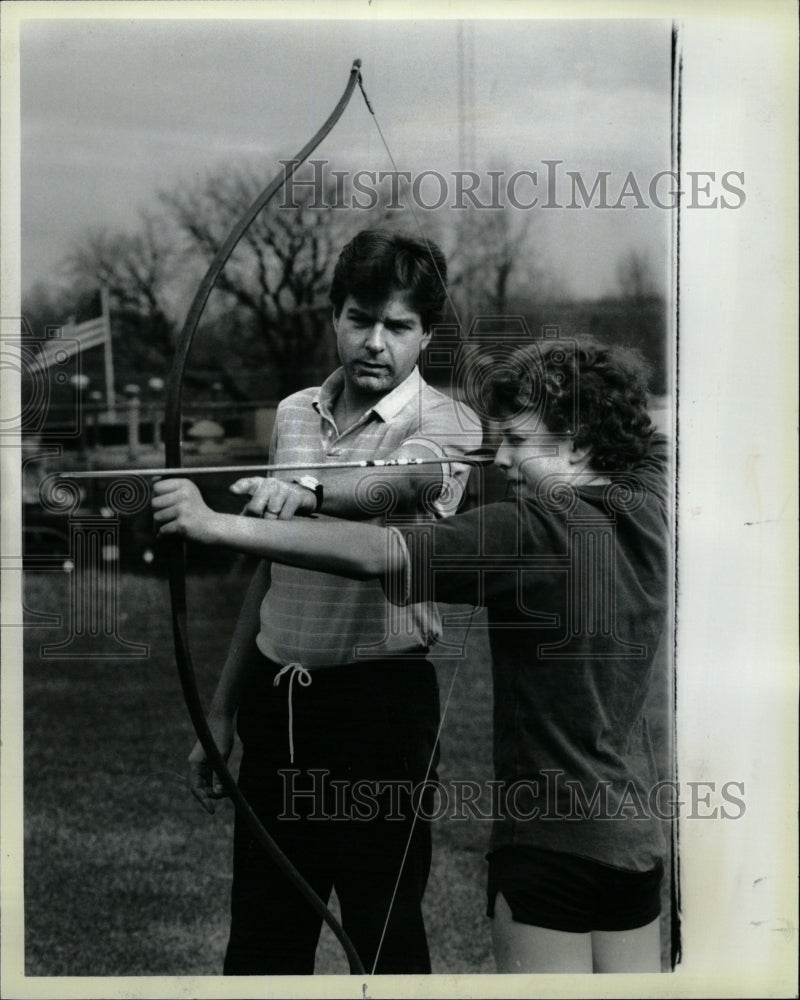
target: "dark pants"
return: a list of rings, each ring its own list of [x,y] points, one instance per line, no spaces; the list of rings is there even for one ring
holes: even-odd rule
[[[439,715],[438,685],[433,665],[421,659],[374,661],[314,671],[312,684],[304,688],[296,679],[292,689],[294,764],[289,757],[288,676],[272,687],[279,666],[261,658],[242,700],[237,727],[244,749],[238,785],[273,838],[325,902],[334,888],[340,903],[343,924],[367,971],[371,973],[391,904],[391,914],[379,954],[377,973],[429,973],[431,969],[421,907],[431,863],[430,823],[418,818],[405,860],[413,816],[412,788],[421,785],[434,752]],[[280,872],[237,815],[235,825],[231,931],[224,967],[225,975],[311,974],[322,921]],[[429,776],[434,781],[437,750]],[[402,875],[392,902],[401,865]]]

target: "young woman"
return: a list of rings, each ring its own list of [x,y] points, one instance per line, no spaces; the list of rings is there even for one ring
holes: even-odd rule
[[[659,971],[659,911],[664,845],[656,799],[658,780],[644,710],[667,608],[668,551],[667,447],[647,416],[646,373],[635,354],[586,341],[542,341],[525,348],[497,367],[485,384],[487,410],[499,423],[503,439],[494,461],[509,481],[509,498],[435,523],[381,527],[340,521],[259,521],[214,513],[187,480],[166,480],[155,485],[154,510],[160,533],[226,546],[277,561],[363,579],[380,578],[390,599],[399,603],[429,599],[488,608],[494,684],[494,764],[499,793],[489,855],[488,905],[499,972]]]

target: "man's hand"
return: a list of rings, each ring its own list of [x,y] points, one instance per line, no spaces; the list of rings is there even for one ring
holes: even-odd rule
[[[274,478],[248,477],[237,480],[230,488],[231,492],[238,494],[249,494],[251,498],[245,507],[243,512],[251,516],[262,517],[276,517],[287,521],[297,514],[312,514],[316,511],[317,499],[313,491],[303,486]]]
[[[212,524],[216,515],[205,503],[199,490],[192,481],[181,479],[167,479],[154,482],[152,505],[158,537],[171,536],[190,539],[194,541],[209,543],[213,541]]]
[[[187,784],[193,795],[210,815],[215,813],[214,800],[227,797],[227,793],[223,788],[208,759],[202,746],[198,740],[188,759]],[[234,722],[232,716],[211,714],[207,721],[215,742],[226,764],[233,748],[234,732]]]

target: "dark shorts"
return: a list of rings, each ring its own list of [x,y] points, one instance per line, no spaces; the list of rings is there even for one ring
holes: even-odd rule
[[[661,860],[652,870],[642,872],[628,871],[574,855],[524,846],[502,848],[488,855],[489,864],[487,916],[493,917],[497,892],[502,893],[516,922],[561,931],[577,933],[632,930],[652,922],[660,913],[660,888],[663,872]]]

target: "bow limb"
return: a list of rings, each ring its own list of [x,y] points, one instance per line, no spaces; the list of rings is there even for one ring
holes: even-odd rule
[[[315,911],[333,931],[347,955],[352,973],[363,975],[365,970],[356,950],[343,928],[325,904],[280,849],[258,819],[227,767],[208,726],[198,689],[188,641],[184,546],[179,541],[168,547],[168,563],[175,655],[184,699],[198,738],[224,789],[260,844]],[[336,106],[320,129],[278,176],[265,188],[235,225],[217,252],[199,286],[188,313],[178,344],[168,386],[165,410],[165,447],[166,467],[181,467],[182,392],[185,369],[192,342],[208,298],[226,262],[254,219],[283,188],[292,175],[329,133],[343,113],[360,79],[360,60],[355,60],[347,85]]]

